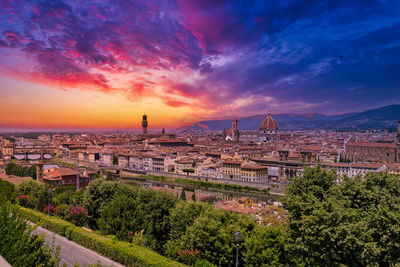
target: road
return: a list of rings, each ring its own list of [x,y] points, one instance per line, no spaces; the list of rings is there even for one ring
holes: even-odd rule
[[[100,264],[103,266],[107,266],[124,267],[120,264],[102,256],[95,252],[77,244],[59,235],[53,233],[39,226],[32,232],[38,234],[45,234],[45,243],[52,248],[54,239],[54,246],[60,246],[60,266],[66,263],[68,267],[74,266],[74,264],[78,263],[80,267],[86,266],[92,264]]]

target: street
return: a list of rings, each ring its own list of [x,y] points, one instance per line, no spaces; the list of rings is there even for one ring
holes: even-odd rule
[[[45,242],[48,246],[52,247],[61,246],[60,255],[60,266],[66,263],[68,267],[74,266],[74,264],[78,263],[80,267],[86,266],[92,264],[100,264],[103,266],[111,266],[120,267],[124,266],[120,264],[102,256],[95,252],[77,244],[71,241],[66,238],[59,235],[53,233],[39,226],[32,233],[39,234],[45,234]]]

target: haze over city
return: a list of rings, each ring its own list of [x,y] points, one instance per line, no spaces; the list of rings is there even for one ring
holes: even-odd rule
[[[316,112],[327,114],[336,114],[361,111],[400,102],[398,59],[400,55],[400,5],[398,1],[261,1],[27,1],[2,0],[0,6],[0,127],[10,129],[139,128],[138,118],[145,112],[151,119],[151,126],[157,128],[174,128],[203,120],[271,113],[293,113]]]

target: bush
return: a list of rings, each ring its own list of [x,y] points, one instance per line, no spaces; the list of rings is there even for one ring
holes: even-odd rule
[[[41,226],[49,230],[62,236],[65,236],[66,229],[69,227],[74,227],[74,225],[73,224],[61,219],[56,217],[51,217],[46,216],[42,217],[39,223],[40,225]]]
[[[105,237],[95,233],[87,231],[83,229],[75,227],[67,228],[67,238],[83,246],[98,252],[99,253],[104,256],[112,259],[127,266],[184,266],[184,265],[173,261],[166,258],[149,249],[137,246],[131,243],[120,241],[116,241],[108,237]]]
[[[74,224],[75,225],[79,226],[83,226],[86,225],[87,221],[87,216],[88,212],[86,211],[84,207],[80,206],[75,206],[71,208],[69,212],[66,216],[67,220]]]
[[[33,229],[32,227],[28,227],[24,219],[23,221],[21,214],[16,206],[11,206],[10,204],[2,203],[0,210],[0,253],[12,266],[49,266],[54,267],[58,266],[58,253],[56,252],[55,257],[52,257],[52,250],[44,245],[43,237],[31,233]]]
[[[61,204],[56,207],[56,215],[62,218],[63,218],[68,214],[69,210],[69,206],[66,204]]]
[[[131,243],[120,241],[116,241],[115,238],[102,236],[93,232],[89,232],[83,228],[77,227],[70,223],[55,217],[48,217],[40,212],[24,208],[20,208],[22,217],[32,222],[39,223],[45,228],[58,234],[62,235],[75,242],[85,247],[93,250],[104,256],[128,266],[185,266],[185,265],[175,262],[164,257],[149,249],[135,245]]]
[[[0,203],[5,201],[9,201],[13,202],[15,199],[16,194],[15,190],[15,186],[7,181],[0,179]]]
[[[46,206],[43,210],[43,212],[47,214],[52,216],[56,215],[56,209],[53,204],[50,203],[50,204]]]
[[[21,216],[25,219],[30,221],[34,223],[39,223],[43,216],[46,216],[42,213],[31,209],[20,207],[19,208],[19,212]]]
[[[244,241],[244,247],[243,260],[247,266],[283,266],[284,247],[284,243],[283,234],[280,228],[276,227],[263,227],[257,226],[250,237]]]
[[[49,200],[49,194],[48,190],[50,187],[49,185],[45,185],[36,181],[32,180],[28,180],[30,181],[24,181],[20,184],[17,187],[17,194],[20,195],[28,195],[31,199],[31,204],[28,206],[39,210],[43,210],[46,205],[48,204]],[[36,199],[37,200],[33,201],[32,197],[33,195]]]
[[[19,195],[18,197],[17,195],[18,204],[24,207],[28,207],[30,203],[30,199],[29,196],[25,195]]]

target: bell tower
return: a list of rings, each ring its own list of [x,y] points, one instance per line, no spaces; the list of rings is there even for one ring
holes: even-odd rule
[[[233,119],[232,122],[232,137],[233,141],[238,142],[239,140],[239,136],[240,134],[238,128],[238,119]]]
[[[145,135],[147,134],[148,121],[147,120],[147,115],[144,114],[142,118],[142,134]]]

